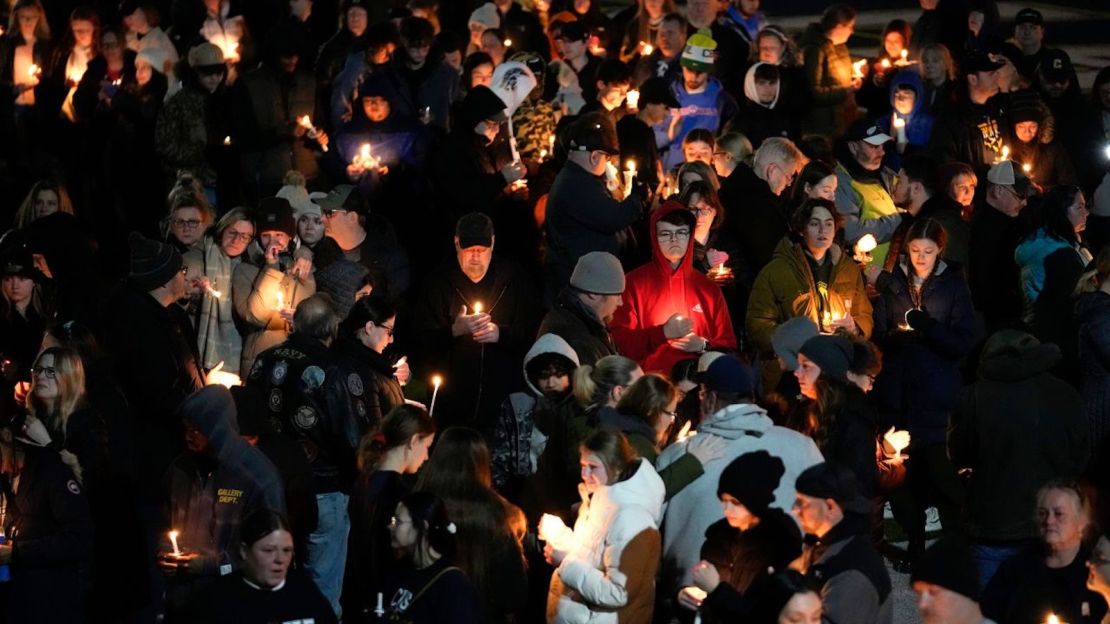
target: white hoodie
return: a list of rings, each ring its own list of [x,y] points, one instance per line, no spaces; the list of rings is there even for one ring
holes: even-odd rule
[[[679,584],[667,589],[676,591],[682,586],[691,584],[690,568],[699,561],[706,530],[710,525],[724,517],[717,495],[720,476],[725,467],[741,455],[762,449],[784,461],[785,472],[776,489],[773,505],[789,514],[795,499],[795,480],[802,471],[823,461],[823,457],[812,439],[800,433],[774,424],[763,409],[755,404],[743,403],[728,406],[701,423],[695,436],[674,444],[663,451],[655,463],[660,470],[684,455],[689,442],[706,435],[714,435],[729,440],[723,457],[704,464],[704,473],[672,497],[665,512],[663,531],[663,555],[666,569],[676,570]]]
[[[636,544],[653,544],[655,553],[637,553],[658,562],[658,529],[665,493],[663,482],[648,461],[640,459],[640,465],[630,478],[610,486],[601,487],[590,497],[586,497],[582,485],[583,503],[573,530],[574,544],[552,578],[548,601],[548,621],[554,624],[617,623],[620,610],[628,608],[635,613],[627,613],[618,621],[649,622],[654,600],[655,567],[636,569],[637,577],[629,578],[628,568],[621,565],[625,549],[633,539],[648,531],[648,540]]]

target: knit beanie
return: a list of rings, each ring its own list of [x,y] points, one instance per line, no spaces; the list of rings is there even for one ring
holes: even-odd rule
[[[165,285],[173,279],[183,265],[182,255],[170,244],[149,239],[135,231],[129,235],[130,255],[130,261],[129,280],[139,289],[146,292],[152,291]]]
[[[1030,91],[1020,91],[1012,94],[1008,110],[1008,115],[1011,123],[1015,124],[1023,122],[1033,121],[1039,124],[1043,122],[1045,109],[1047,108],[1040,96],[1036,92]]]
[[[150,65],[155,72],[164,73],[166,68],[165,63],[167,56],[164,51],[152,47],[140,50],[136,56],[135,62],[144,61]]]
[[[272,197],[261,200],[256,211],[256,227],[259,234],[269,231],[280,231],[292,238],[296,236],[296,223],[292,207],[287,199],[279,197]]]
[[[798,368],[797,354],[803,345],[810,339],[817,336],[819,332],[816,324],[809,317],[795,317],[779,325],[772,333],[771,342],[775,355],[783,359],[786,364],[786,371],[794,371]]]
[[[302,216],[311,215],[322,217],[322,209],[312,200],[324,197],[325,193],[309,193],[306,188],[304,175],[299,172],[292,170],[287,172],[283,180],[283,186],[276,192],[275,197],[286,199],[294,210],[294,220],[299,220]]]
[[[623,293],[625,288],[625,275],[619,260],[614,256],[606,252],[594,251],[580,257],[574,269],[569,282],[571,286],[581,291],[589,293],[614,295]]]
[[[495,4],[490,1],[476,8],[471,14],[468,21],[468,26],[479,26],[484,29],[495,29],[500,27],[501,20]]]
[[[717,43],[706,31],[699,31],[689,38],[681,56],[680,62],[681,66],[700,72],[709,72],[713,70],[714,61],[716,56]]]
[[[851,340],[838,336],[818,335],[806,341],[798,352],[814,362],[821,370],[821,376],[840,381],[847,381],[847,375],[853,364],[855,347]]]
[[[978,602],[980,595],[980,586],[972,556],[967,546],[950,538],[942,538],[926,550],[913,567],[911,582],[922,581],[940,586]]]
[[[785,471],[784,461],[762,450],[742,454],[731,462],[721,473],[717,493],[719,497],[726,493],[732,496],[747,508],[749,512],[758,517],[762,516],[774,500],[774,494]]]

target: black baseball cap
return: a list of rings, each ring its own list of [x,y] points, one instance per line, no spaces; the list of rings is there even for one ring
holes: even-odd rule
[[[871,512],[871,502],[861,494],[858,480],[852,471],[845,466],[832,462],[824,462],[810,467],[797,476],[795,488],[798,493],[815,498],[835,500],[844,511],[866,514]]]
[[[479,212],[472,212],[462,216],[457,222],[455,234],[459,241],[460,248],[465,249],[476,246],[492,247],[494,239],[494,225],[488,216]]]
[[[680,105],[673,93],[668,82],[661,78],[657,77],[652,77],[643,82],[639,88],[640,96],[639,105],[656,104],[663,104],[670,108],[680,108]]]
[[[335,187],[324,197],[315,202],[321,207],[322,212],[326,215],[334,211],[347,211],[365,215],[369,213],[367,204],[354,186],[346,183]]]
[[[995,71],[1003,67],[1005,63],[992,59],[990,55],[985,52],[974,52],[969,54],[964,63],[963,70],[965,75],[983,72],[990,72]]]
[[[1054,83],[1063,83],[1070,79],[1074,72],[1073,66],[1069,56],[1063,50],[1055,49],[1046,49],[1039,66],[1041,74],[1046,81]]]
[[[556,38],[571,41],[577,41],[586,40],[589,34],[587,29],[581,21],[573,21],[563,23]]]
[[[1042,14],[1039,10],[1032,8],[1023,8],[1015,15],[1015,25],[1028,23],[1043,26],[1044,24],[1044,19]]]
[[[707,390],[719,393],[743,395],[754,393],[755,384],[754,377],[749,367],[733,355],[723,355],[713,360],[705,370],[698,374],[698,381],[705,386]]]
[[[848,141],[863,141],[871,145],[878,146],[893,140],[891,136],[885,132],[872,120],[865,119],[861,118],[852,124],[844,138]]]
[[[603,113],[597,112],[583,115],[568,128],[568,138],[567,145],[569,151],[601,151],[611,155],[619,155],[619,150],[616,133],[608,116]]]

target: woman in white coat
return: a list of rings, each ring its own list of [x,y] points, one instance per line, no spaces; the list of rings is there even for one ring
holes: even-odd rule
[[[579,490],[583,500],[573,532],[566,528],[549,537],[545,553],[552,564],[557,566],[549,591],[546,620],[553,624],[607,623],[644,624],[651,622],[654,600],[654,584],[661,550],[659,526],[664,498],[664,485],[649,462],[638,457],[622,433],[603,429],[589,436],[581,446],[581,482]]]

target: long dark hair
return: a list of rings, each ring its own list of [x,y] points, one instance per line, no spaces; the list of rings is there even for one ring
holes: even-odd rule
[[[427,540],[428,545],[439,553],[443,558],[454,559],[457,543],[456,535],[458,530],[456,526],[449,517],[448,512],[443,500],[431,493],[418,491],[408,494],[399,502],[399,506],[403,506],[408,510],[412,520],[413,527],[417,534],[417,545]]]
[[[688,204],[693,196],[697,195],[704,201],[715,209],[716,213],[710,227],[711,231],[718,229],[725,219],[725,209],[720,200],[717,190],[713,188],[712,184],[706,181],[698,180],[690,183],[683,188],[679,196],[678,200],[686,208],[692,210],[692,207]]]
[[[822,180],[829,176],[833,176],[837,173],[835,169],[832,165],[820,160],[812,159],[801,170],[795,183],[791,200],[792,205],[800,206],[808,198],[805,191],[805,185],[815,186]]]
[[[436,431],[436,422],[422,407],[402,403],[390,410],[377,429],[367,434],[361,439],[357,453],[357,463],[359,471],[376,470],[382,456],[388,451],[408,443],[415,436],[424,436],[433,435]]]
[[[643,376],[635,382],[623,393],[616,409],[623,414],[640,418],[647,422],[655,430],[668,405],[677,398],[677,389],[671,382],[661,375],[650,373]],[[651,441],[657,445],[662,435]]]
[[[397,307],[380,294],[373,293],[356,301],[343,321],[340,326],[340,332],[354,338],[360,328],[364,328],[367,322],[373,322],[379,326],[397,315]]]
[[[1037,227],[1029,236],[1035,235],[1037,231],[1043,229],[1048,236],[1061,240],[1071,245],[1077,245],[1081,242],[1067,214],[1069,209],[1083,192],[1078,186],[1056,186],[1049,190],[1043,197],[1038,211],[1034,213],[1034,221]]]

